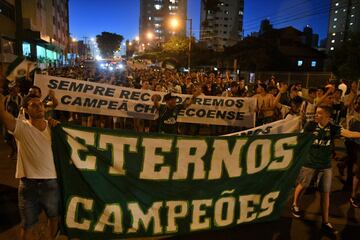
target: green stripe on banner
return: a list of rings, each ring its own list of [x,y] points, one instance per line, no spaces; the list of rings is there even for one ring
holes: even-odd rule
[[[62,191],[62,205],[64,212],[61,229],[69,238],[90,239],[105,239],[173,235],[232,227],[239,224],[271,221],[279,218],[307,153],[311,144],[311,134],[290,134],[234,137],[199,137],[153,134],[143,134],[92,128],[87,128],[65,125],[54,129],[52,136],[54,156]]]

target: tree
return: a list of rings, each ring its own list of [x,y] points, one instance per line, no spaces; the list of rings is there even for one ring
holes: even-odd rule
[[[163,49],[165,51],[170,53],[179,54],[183,54],[187,52],[189,48],[189,39],[185,37],[179,36],[173,36],[164,44]]]
[[[335,49],[334,53],[331,56],[331,62],[332,70],[337,77],[346,79],[351,81],[360,79],[360,33],[355,33],[350,36],[351,40],[344,42],[340,47]]]
[[[115,52],[119,50],[121,45],[122,40],[124,39],[123,36],[115,33],[106,32],[102,32],[101,35],[97,35],[96,37],[96,41],[102,57],[107,58],[111,58],[113,57]]]

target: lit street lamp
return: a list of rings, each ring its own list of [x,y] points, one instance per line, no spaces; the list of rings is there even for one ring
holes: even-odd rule
[[[189,41],[188,58],[188,66],[189,74],[191,71],[191,50],[192,46],[191,42],[192,32],[192,19],[182,19],[185,21],[189,21],[189,28],[190,26],[189,33]],[[172,18],[170,21],[170,25],[173,29],[177,29],[178,28],[180,24],[179,25],[179,20],[176,18]]]

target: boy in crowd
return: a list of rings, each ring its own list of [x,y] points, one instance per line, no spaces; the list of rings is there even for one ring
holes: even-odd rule
[[[153,95],[152,98],[154,105],[158,110],[159,114],[158,122],[159,126],[158,127],[158,131],[162,133],[175,134],[177,134],[178,126],[177,117],[180,111],[180,110],[185,109],[190,106],[193,102],[195,98],[201,94],[201,91],[196,90],[198,91],[195,91],[191,99],[183,103],[179,104],[176,103],[176,96],[175,96],[170,93],[169,93],[164,96],[164,100],[166,104],[161,104],[159,103],[160,97],[159,95]]]
[[[332,110],[331,107],[325,106],[320,106],[316,108],[315,118],[315,122],[310,122],[304,126],[304,132],[310,133],[314,136],[314,140],[310,149],[309,153],[306,158],[304,166],[301,168],[297,185],[295,189],[293,203],[291,209],[292,215],[297,218],[302,217],[302,212],[299,207],[300,200],[303,192],[311,183],[312,179],[316,177],[316,182],[321,194],[322,222],[321,229],[326,232],[336,234],[337,230],[329,222],[328,216],[329,214],[329,206],[332,175],[331,164],[333,143],[335,138],[341,136],[349,138],[360,138],[360,132],[355,132],[340,128],[340,126],[334,125],[330,122]]]

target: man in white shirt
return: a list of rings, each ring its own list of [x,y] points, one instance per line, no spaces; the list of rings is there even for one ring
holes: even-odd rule
[[[19,208],[21,219],[21,226],[20,239],[35,239],[33,231],[34,227],[38,222],[38,216],[43,209],[48,217],[49,231],[51,238],[55,236],[58,226],[60,195],[59,189],[51,145],[51,135],[48,123],[45,119],[45,109],[44,104],[38,96],[31,94],[23,98],[23,106],[25,111],[29,116],[29,120],[21,119],[16,119],[4,109],[4,97],[0,94],[0,119],[17,140],[18,146],[18,154],[16,170],[16,178],[20,178],[19,191]]]
[[[344,79],[341,79],[341,83],[339,84],[338,89],[342,90],[342,98],[343,100],[347,91],[347,87],[346,83]]]

